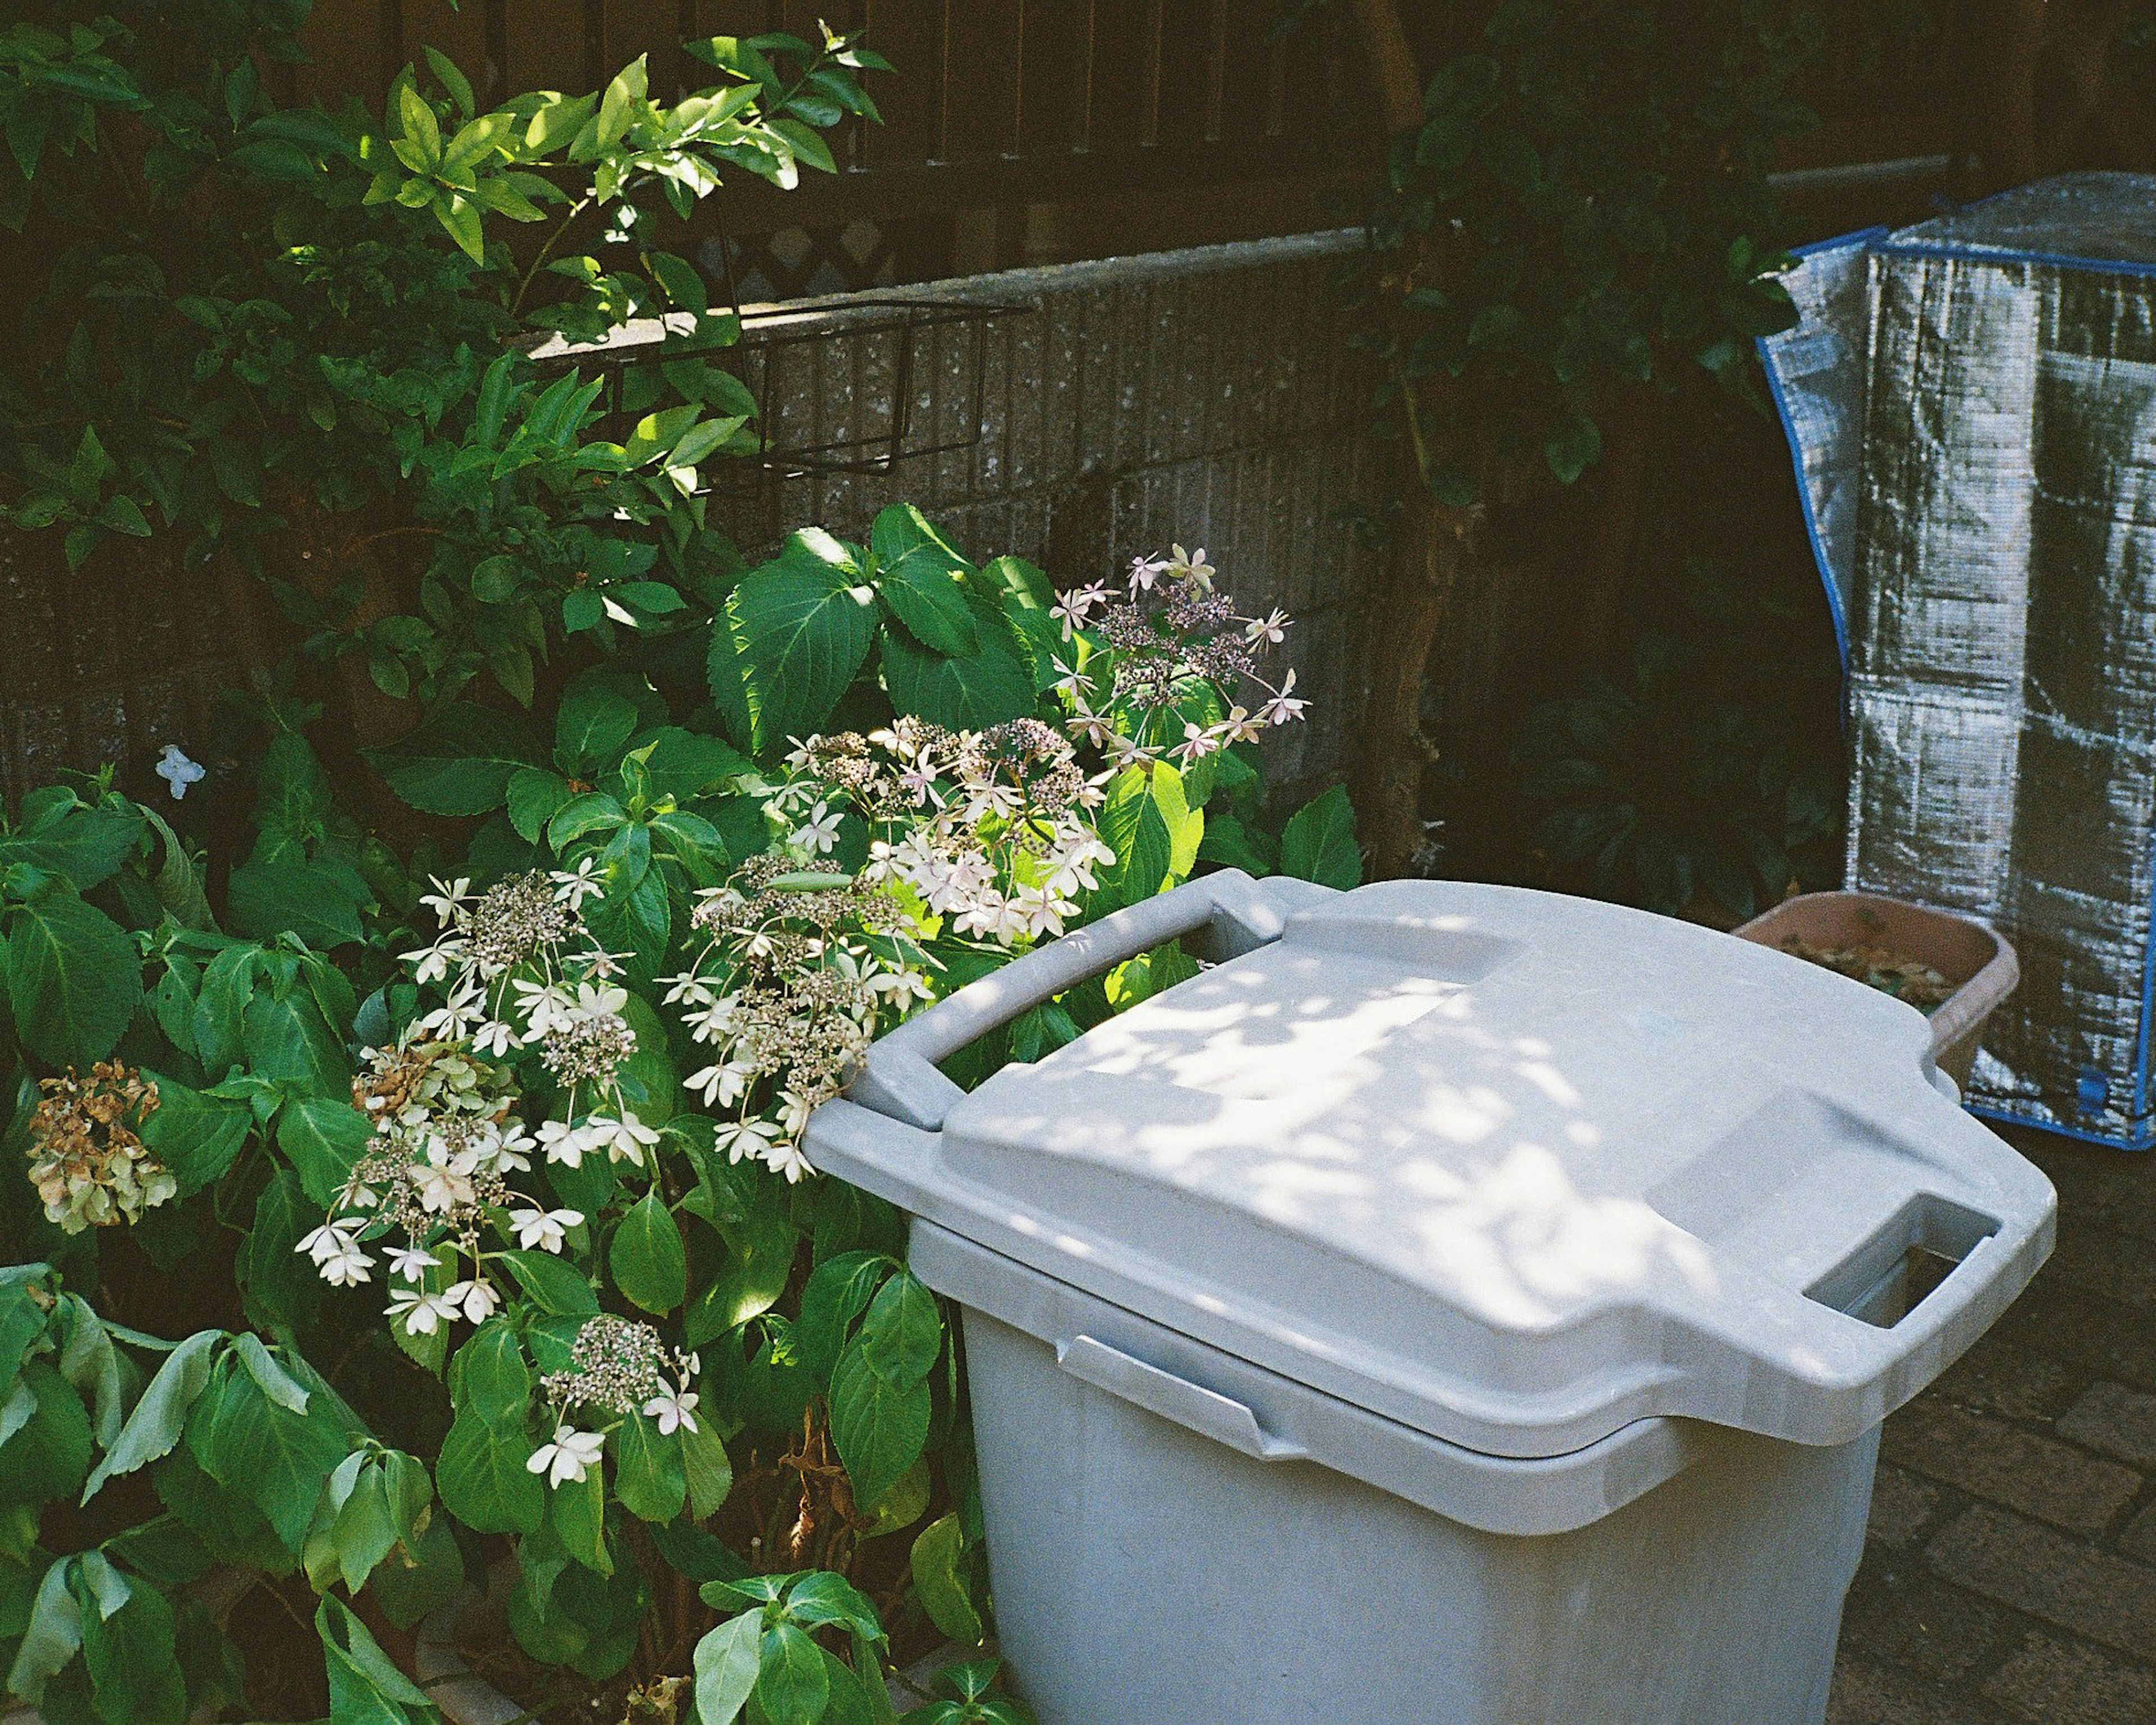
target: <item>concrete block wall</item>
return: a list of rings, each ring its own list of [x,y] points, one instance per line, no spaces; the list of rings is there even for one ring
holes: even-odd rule
[[[912,366],[908,448],[965,444],[875,474],[813,473],[779,482],[753,499],[715,496],[712,506],[747,547],[811,523],[857,539],[888,502],[914,501],[976,559],[1010,552],[1039,563],[1065,587],[1113,575],[1138,553],[1203,544],[1245,611],[1285,607],[1296,619],[1283,652],[1312,704],[1307,723],[1280,728],[1268,742],[1277,798],[1311,795],[1342,770],[1359,718],[1365,680],[1356,644],[1376,564],[1354,532],[1353,510],[1373,504],[1378,465],[1362,430],[1369,386],[1344,331],[1334,275],[1358,240],[1336,232],[1013,272],[906,289],[911,298],[1022,307],[988,322],[952,322],[920,336]],[[182,578],[131,545],[96,558],[75,578],[48,572],[47,549],[0,536],[0,794],[11,802],[58,770],[118,757],[141,783],[160,743],[201,738],[215,689],[232,678],[214,583],[206,575]],[[794,303],[818,336],[787,351],[766,408],[773,447],[798,449],[877,435],[888,427],[896,382],[895,336],[848,333],[847,300]]]
[[[1370,385],[1363,361],[1348,345],[1337,276],[1360,237],[1336,232],[997,274],[905,290],[908,297],[1024,307],[985,323],[950,324],[917,337],[908,445],[924,449],[968,438],[977,364],[983,387],[978,442],[874,475],[814,472],[788,480],[736,522],[743,542],[809,522],[858,538],[885,504],[913,501],[976,559],[1009,552],[1041,564],[1062,587],[1111,576],[1139,553],[1202,544],[1245,611],[1283,607],[1296,619],[1283,653],[1313,703],[1308,721],[1271,738],[1273,779],[1282,798],[1311,793],[1344,770],[1368,681],[1358,643],[1378,565],[1353,519],[1378,500],[1379,461],[1364,432]],[[800,449],[883,433],[890,425],[896,336],[848,336],[841,321],[808,360],[788,354],[766,409],[774,449]],[[810,303],[844,316],[844,299]]]

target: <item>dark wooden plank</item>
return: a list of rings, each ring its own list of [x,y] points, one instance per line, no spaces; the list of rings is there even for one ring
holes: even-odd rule
[[[1020,57],[1016,135],[1020,156],[1066,156],[1085,141],[1091,49],[1092,0],[1026,0]]]
[[[377,110],[388,74],[383,69],[384,13],[391,9],[391,0],[336,0],[316,7],[300,33],[300,41],[311,57],[310,64],[295,70],[294,98],[300,102],[318,101],[334,110],[348,97],[357,96]]]
[[[511,91],[548,89],[580,94],[594,87],[586,63],[583,0],[511,0],[506,19],[506,81]]]
[[[886,123],[866,132],[862,141],[862,165],[870,171],[921,164],[935,158],[941,137],[944,0],[870,0],[865,9],[865,28],[869,43],[896,66],[896,74],[873,78],[870,84]]]
[[[1161,140],[1161,104],[1163,94],[1163,0],[1094,0],[1090,110],[1086,148],[1103,157],[1158,144]]]
[[[397,64],[424,65],[423,49],[430,46],[448,56],[471,82],[476,93],[483,93],[492,88],[493,75],[488,59],[485,8],[475,0],[465,0],[460,8],[453,9],[447,0],[401,0],[401,27]]]
[[[952,0],[947,5],[947,33],[944,61],[947,85],[942,122],[942,142],[938,158],[956,162],[1015,155],[1019,53],[1024,8],[1019,0]]]

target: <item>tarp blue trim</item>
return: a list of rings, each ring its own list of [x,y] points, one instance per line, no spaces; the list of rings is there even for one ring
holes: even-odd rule
[[[2156,1123],[2141,1122],[2125,1137],[2063,1125],[2052,1117],[2019,1112],[2007,1106],[1988,1102],[1964,1101],[1966,1111],[1978,1117],[2000,1124],[2035,1130],[2049,1134],[2128,1153],[2146,1153],[2156,1147]]]
[[[1847,621],[1822,540],[1805,467],[1803,450],[1795,429],[1779,367],[1768,338],[1754,338],[1772,401],[1789,449],[1807,539],[1825,591],[1845,677],[1849,667],[1850,651]],[[1857,248],[1892,231],[1883,224],[1876,224],[1840,236],[1793,248],[1790,254],[1799,259],[1820,253]],[[1843,706],[1846,717],[1847,692],[1845,685]]]
[[[2156,262],[2081,257],[2070,254],[1987,247],[1964,243],[1929,241],[1895,241],[1876,248],[1879,252],[1897,255],[1928,256],[2013,265],[2030,264],[2051,266],[2092,274],[2145,277],[2156,276]]]

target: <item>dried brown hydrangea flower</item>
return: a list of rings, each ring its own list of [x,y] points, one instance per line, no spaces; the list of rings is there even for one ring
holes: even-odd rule
[[[125,1221],[132,1224],[147,1210],[176,1195],[177,1180],[143,1144],[138,1128],[159,1102],[156,1084],[120,1062],[109,1060],[95,1064],[87,1080],[80,1078],[71,1066],[64,1076],[40,1081],[44,1095],[29,1122],[29,1173],[48,1218],[69,1234]]]

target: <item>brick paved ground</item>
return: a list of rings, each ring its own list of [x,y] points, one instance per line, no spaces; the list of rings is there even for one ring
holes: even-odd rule
[[[2156,1725],[2156,1156],[2120,1154],[2030,1134],[2015,1142],[2049,1173],[2061,1195],[2059,1243],[2053,1259],[1996,1328],[1934,1387],[1887,1423],[1866,1558],[1848,1599],[1829,1725]]]

